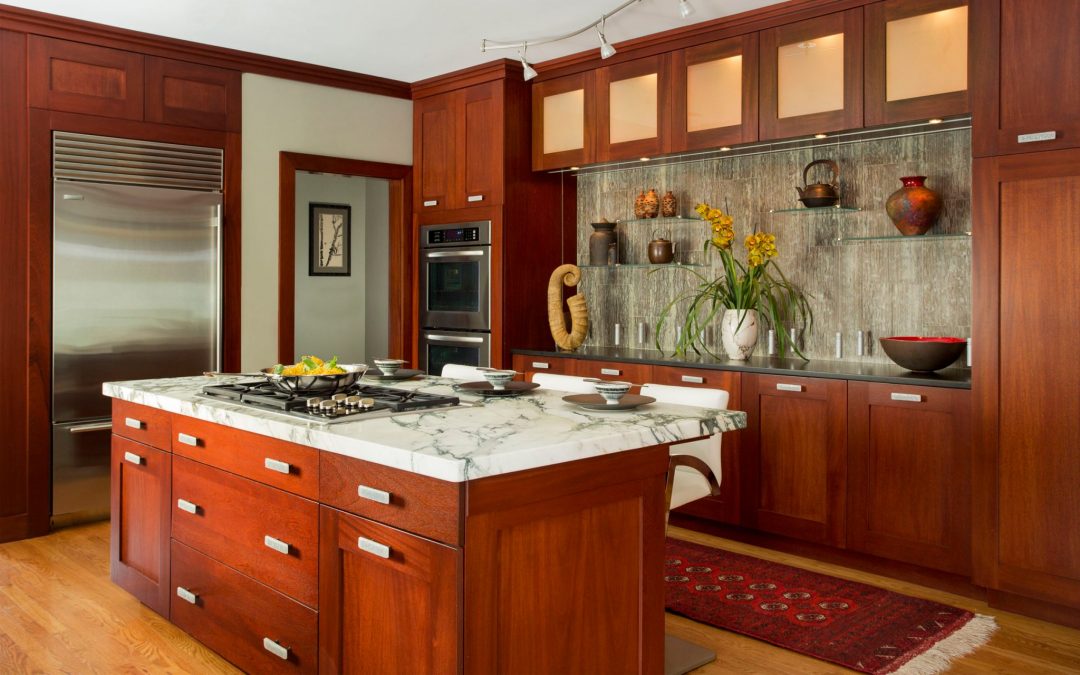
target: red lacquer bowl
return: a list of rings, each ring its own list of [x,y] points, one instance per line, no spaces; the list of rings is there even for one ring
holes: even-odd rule
[[[895,336],[879,338],[879,342],[887,356],[901,367],[917,372],[930,372],[942,369],[952,364],[964,353],[967,344],[964,338],[950,337]]]

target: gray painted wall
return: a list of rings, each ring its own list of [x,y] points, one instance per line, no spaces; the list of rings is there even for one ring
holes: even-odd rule
[[[389,333],[389,181],[377,179],[366,179],[366,246],[365,250],[366,320],[365,325],[366,363],[371,363],[371,359],[389,357]]]

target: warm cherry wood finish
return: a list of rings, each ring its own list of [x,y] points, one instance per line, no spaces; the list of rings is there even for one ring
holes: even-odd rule
[[[439,480],[324,451],[321,455],[321,474],[319,502],[433,539],[454,545],[461,544],[461,525],[464,492],[462,484]],[[360,485],[390,493],[390,504],[384,504],[359,496]]]
[[[110,572],[112,580],[159,614],[169,618],[170,574],[169,538],[170,534],[170,510],[171,454],[113,435],[111,454],[111,495]]]
[[[961,574],[970,573],[970,508],[971,440],[969,392],[955,389],[905,386],[852,381],[848,383],[848,442],[849,448],[847,541],[850,548],[885,557]],[[921,397],[918,402],[893,400],[892,393]]]
[[[284,492],[181,457],[173,457],[172,532],[174,538],[312,607],[317,607],[318,551],[317,503]],[[263,539],[266,535],[288,544],[288,554],[269,548]],[[195,514],[181,510],[178,505],[181,498],[198,506]]]
[[[639,158],[643,156],[652,156],[668,152],[669,138],[668,130],[671,116],[670,77],[669,59],[666,54],[601,68],[596,71],[596,116],[595,159],[600,162]],[[611,137],[612,117],[622,112],[617,105],[613,108],[611,100],[611,87],[618,82],[645,76],[655,76],[656,136],[614,143]]]
[[[742,433],[752,488],[745,504],[750,520],[760,529],[797,538],[840,546],[845,542],[847,435],[846,412],[846,383],[840,380],[749,374],[743,374],[743,407],[748,415],[748,428]],[[777,387],[799,387],[797,391],[786,391]]]
[[[129,402],[118,399],[114,399],[112,406],[112,430],[114,434],[166,451],[170,450],[171,415],[159,409]]]
[[[319,498],[319,450],[213,423],[178,415],[172,417],[171,449],[174,453],[313,500]],[[268,459],[274,467],[278,461],[289,465],[288,474],[267,467]],[[181,434],[196,438],[194,446],[180,441]]]
[[[721,147],[756,141],[758,137],[758,74],[758,36],[756,32],[745,35],[675,51],[671,55],[671,91],[670,95],[672,110],[670,128],[670,152],[680,152]],[[687,67],[736,56],[742,56],[741,84],[741,124],[709,129],[688,130],[688,100]]]
[[[416,100],[413,105],[414,129],[414,149],[416,178],[414,188],[416,197],[414,208],[418,211],[429,209],[448,209],[454,178],[454,163],[456,152],[454,114],[455,94],[450,93]]]
[[[663,548],[657,545],[663,538],[664,520],[663,488],[668,461],[668,446],[654,447],[478,480],[468,483],[465,558],[465,672],[530,674],[563,673],[657,673],[663,670]]]
[[[519,379],[531,382],[533,375],[537,373],[572,374],[574,367],[574,359],[542,357],[519,354],[514,354],[511,368],[520,373]]]
[[[323,506],[320,510],[320,534],[321,538],[319,656],[321,673],[414,673],[447,674],[461,672],[461,595],[462,551]],[[359,548],[361,539],[390,548],[386,559]]]
[[[144,57],[140,54],[97,46],[30,35],[29,40],[30,106],[64,111],[138,120],[143,119],[144,101]]]
[[[532,170],[539,171],[577,166],[596,162],[597,91],[596,74],[593,70],[532,84]],[[583,148],[549,153],[544,153],[544,98],[555,95],[583,89],[584,95],[583,111],[584,123]]]
[[[241,131],[241,72],[162,58],[147,57],[145,65],[146,71],[145,94],[145,115],[146,121],[229,131]]]
[[[972,35],[971,52],[975,57],[972,65],[973,153],[976,157],[1025,152],[1035,152],[1080,146],[1080,85],[1080,52],[1077,48],[1077,28],[1080,24],[1080,5],[1073,0],[980,0],[971,6]],[[1057,139],[1023,143],[1018,142],[1017,135],[1054,131]]]
[[[760,138],[764,140],[857,128],[863,125],[863,25],[862,8],[857,8],[762,31],[760,35]],[[779,47],[841,32],[844,36],[843,79],[843,109],[782,118],[778,114],[778,58],[777,51]]]
[[[177,626],[233,663],[251,673],[317,673],[318,615],[315,611],[181,543],[173,541],[171,547],[172,560],[171,619]],[[265,637],[288,649],[288,656],[285,660],[266,650],[262,644]],[[175,594],[178,587],[196,594],[197,598],[193,605]]]
[[[968,0],[887,0],[869,4],[864,8],[865,22],[865,82],[864,86],[866,127],[910,121],[924,121],[931,118],[940,118],[967,113],[971,110],[967,90],[937,94],[908,99],[888,101],[886,87],[886,35],[888,22],[911,17],[968,5]],[[972,56],[975,52],[969,49],[968,70],[970,82]]]
[[[602,361],[590,359],[578,359],[573,361],[572,375],[583,377],[597,378],[607,380],[617,380],[630,382],[635,385],[630,391],[638,393],[640,385],[650,381],[653,367],[646,364]]]
[[[1076,281],[1080,276],[1080,243],[1073,228],[1080,217],[1080,149],[975,160],[973,217],[981,229],[974,245],[975,295],[974,328],[975,418],[975,557],[977,582],[995,590],[1080,609],[1080,455],[1076,452],[1080,421],[1073,392],[1080,377],[1080,366],[1074,358],[1057,358],[1074,348],[1076,326],[1080,324],[1080,298]],[[1029,326],[1039,326],[1039,349],[1031,349]],[[1037,240],[1054,242],[1052,246],[1038,245]]]

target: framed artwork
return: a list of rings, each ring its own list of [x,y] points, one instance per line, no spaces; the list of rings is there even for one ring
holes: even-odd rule
[[[309,276],[351,276],[351,206],[341,204],[309,203]]]

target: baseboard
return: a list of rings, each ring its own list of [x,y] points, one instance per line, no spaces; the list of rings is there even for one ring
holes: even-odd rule
[[[997,590],[989,589],[987,593],[987,600],[989,605],[994,608],[1066,626],[1071,628],[1080,629],[1080,609],[1057,604]]]

